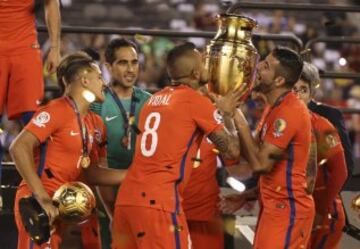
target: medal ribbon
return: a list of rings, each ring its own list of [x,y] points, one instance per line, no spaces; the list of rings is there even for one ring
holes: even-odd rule
[[[89,156],[88,149],[88,133],[85,123],[84,125],[81,119],[80,114],[80,113],[75,101],[69,96],[66,97],[68,98],[66,98],[69,103],[74,111],[76,115],[79,128],[81,132],[81,137],[83,153],[83,157]]]
[[[127,113],[121,101],[117,95],[118,94],[115,94],[111,88],[107,88],[108,92],[109,92],[116,103],[119,109],[124,121],[124,126],[125,134],[128,134],[130,126],[133,129],[136,134],[140,134],[141,133],[139,129],[135,123],[135,115],[136,103],[138,100],[135,96],[135,92],[134,88],[133,91],[131,99],[131,104],[129,116],[128,118]]]

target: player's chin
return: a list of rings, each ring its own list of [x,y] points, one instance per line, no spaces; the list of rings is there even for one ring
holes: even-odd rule
[[[136,81],[137,80],[133,80],[129,81],[126,80],[122,83],[124,83],[125,87],[131,87],[135,85]]]

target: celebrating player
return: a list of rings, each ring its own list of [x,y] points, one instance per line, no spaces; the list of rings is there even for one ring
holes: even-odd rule
[[[187,248],[191,246],[185,217],[181,205],[182,194],[180,185],[186,182],[191,172],[191,167],[184,167],[188,154],[192,154],[196,148],[191,144],[201,142],[202,135],[206,134],[224,156],[237,158],[239,154],[239,148],[238,139],[228,134],[221,123],[221,118],[210,100],[197,91],[200,85],[207,82],[207,74],[200,54],[192,43],[186,43],[176,47],[170,51],[167,57],[167,69],[172,81],[172,85],[155,94],[146,102],[140,115],[139,126],[141,133],[137,138],[134,160],[130,167],[126,178],[120,188],[116,203],[113,224],[113,249],[132,248]]]

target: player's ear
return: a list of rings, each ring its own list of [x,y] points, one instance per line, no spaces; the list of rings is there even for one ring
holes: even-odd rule
[[[191,72],[191,77],[197,80],[200,80],[201,76],[201,72],[199,70],[195,69],[194,68]]]
[[[88,78],[84,75],[80,77],[80,82],[81,84],[84,88],[88,88],[90,82]]]
[[[284,77],[282,76],[277,76],[275,79],[275,85],[278,87],[283,85],[286,84],[286,81]]]

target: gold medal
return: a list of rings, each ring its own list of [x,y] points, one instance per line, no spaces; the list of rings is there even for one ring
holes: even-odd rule
[[[86,168],[88,168],[90,166],[91,160],[89,156],[85,155],[83,155],[80,162],[81,167]]]

